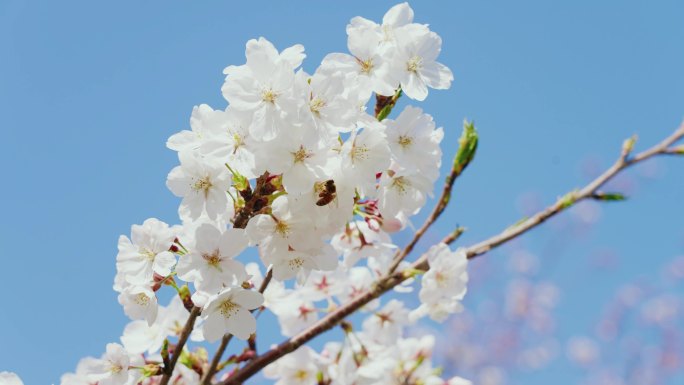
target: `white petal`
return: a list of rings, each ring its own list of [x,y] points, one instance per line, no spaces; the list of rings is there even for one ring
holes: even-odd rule
[[[233,301],[237,304],[249,310],[255,309],[262,305],[264,300],[263,295],[257,291],[251,290],[243,290],[238,292],[233,295]]]
[[[413,11],[407,2],[403,2],[405,3],[398,4],[389,9],[383,18],[383,25],[390,25],[396,27],[411,23],[413,22],[414,15]]]
[[[222,338],[226,332],[224,319],[222,315],[218,313],[210,314],[205,320],[202,325],[202,332],[205,339],[209,342],[214,342]]]
[[[176,259],[173,253],[166,251],[156,255],[154,261],[153,268],[156,273],[162,276],[167,276],[170,274],[173,267],[176,263]]]
[[[256,331],[256,321],[253,315],[247,310],[243,308],[239,308],[236,313],[229,318],[226,323],[229,332],[238,338],[244,340],[248,339],[250,335]]]
[[[453,75],[450,69],[442,64],[435,62],[426,63],[421,70],[421,75],[424,79],[427,84],[432,88],[437,89],[448,89],[451,85],[452,80],[453,82]]]

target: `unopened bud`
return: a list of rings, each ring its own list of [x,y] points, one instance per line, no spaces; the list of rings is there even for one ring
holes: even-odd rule
[[[623,146],[622,149],[624,155],[628,155],[632,151],[637,140],[637,136],[633,134],[633,136],[627,139],[623,142]]]
[[[166,365],[169,359],[169,343],[168,339],[164,339],[161,351],[162,360]]]
[[[477,149],[479,138],[473,122],[464,121],[463,126],[463,131],[459,140],[459,147],[456,155],[454,159],[453,168],[456,172],[456,174],[459,174],[467,167],[474,157]]]
[[[189,311],[192,311],[194,304],[191,298],[191,295],[190,290],[187,284],[179,288],[179,296],[181,299],[185,308]]]
[[[155,292],[159,290],[164,282],[164,278],[166,277],[160,275],[156,273],[153,273],[153,284],[151,289]]]

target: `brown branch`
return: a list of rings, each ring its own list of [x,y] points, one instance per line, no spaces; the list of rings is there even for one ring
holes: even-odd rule
[[[245,200],[244,206],[236,210],[234,217],[232,220],[234,228],[246,228],[248,221],[265,207],[267,206],[269,201],[268,198],[275,190],[274,186],[270,181],[272,177],[268,172],[266,172],[258,177],[256,181],[254,191],[252,191],[251,186],[247,185],[245,189],[239,192],[240,196]]]
[[[233,335],[228,333],[224,335],[218,348],[212,359],[212,361],[205,375],[202,380],[202,385],[210,385],[213,377],[217,370],[219,364],[225,351],[233,336]],[[272,269],[269,269],[267,273],[262,282],[258,291],[263,294],[266,289],[271,281],[273,276]]]
[[[419,270],[426,271],[429,267],[426,253],[424,254],[403,271],[393,272],[379,279],[370,289],[346,304],[338,308],[305,330],[286,340],[276,347],[257,357],[221,383],[221,385],[236,385],[241,384],[266,366],[283,356],[295,350],[315,337],[332,328],[345,318],[381,295],[399,284],[413,275],[412,271]],[[602,174],[580,190],[575,190],[567,194],[553,205],[526,220],[506,229],[501,233],[466,249],[466,255],[471,258],[481,255],[506,242],[519,236],[573,205],[580,200],[588,198],[623,169],[657,155],[670,153],[670,145],[684,136],[684,123],[672,135],[653,147],[628,159],[634,141],[628,146],[624,146],[620,157],[617,162]],[[452,233],[444,240],[452,240],[456,238]]]
[[[159,385],[168,385],[170,379],[173,373],[176,364],[182,352],[183,348],[187,341],[187,340],[193,329],[195,322],[201,311],[200,307],[194,307],[191,312],[185,325],[179,337],[179,341],[174,348],[173,354],[168,367],[164,366],[164,373],[160,381]]]

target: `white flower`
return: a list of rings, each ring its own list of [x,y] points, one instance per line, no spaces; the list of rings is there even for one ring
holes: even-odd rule
[[[348,30],[348,48],[351,55],[336,53],[329,54],[323,59],[320,69],[325,73],[340,72],[344,74],[352,74],[356,76],[361,95],[366,95],[372,92],[382,95],[393,95],[398,85],[390,75],[389,70],[389,64],[380,47],[381,36],[376,30],[369,28],[354,28]]]
[[[158,310],[158,305],[155,293],[148,287],[137,285],[129,286],[125,290],[119,294],[118,299],[119,303],[123,306],[125,314],[134,320],[143,319],[147,321],[148,325],[152,325],[156,319]]]
[[[128,352],[132,354],[141,354],[147,351],[151,354],[159,350],[162,346],[163,342],[166,337],[158,323],[148,325],[146,321],[138,320],[127,324],[120,339],[123,345]]]
[[[141,225],[132,225],[131,230],[131,239],[123,235],[119,237],[117,261],[117,269],[123,280],[131,284],[147,284],[152,282],[154,273],[164,276],[168,276],[176,262],[174,255],[169,250],[175,240],[175,232],[165,223],[153,218],[149,218]]]
[[[393,218],[402,213],[409,215],[416,214],[425,203],[428,194],[431,194],[432,184],[428,178],[422,174],[418,173],[405,173],[403,169],[401,172],[387,172],[382,175],[378,192],[378,207],[383,216],[389,218]]]
[[[331,243],[336,249],[338,253],[343,253],[343,262],[345,266],[350,267],[354,266],[359,260],[373,256],[377,258],[387,256],[393,256],[396,246],[391,243],[391,237],[382,230],[372,230],[366,221],[354,221],[341,232],[337,234],[332,238]]]
[[[255,165],[255,157],[254,152],[257,147],[257,143],[253,137],[249,134],[249,127],[252,120],[252,116],[249,112],[239,111],[234,108],[228,107],[225,112],[220,111],[221,120],[221,124],[214,124],[207,127],[204,134],[206,138],[200,149],[202,153],[216,159],[220,164],[227,163],[230,167],[249,179],[257,177],[254,171]]]
[[[240,339],[245,340],[256,331],[256,321],[250,310],[255,309],[262,305],[263,301],[263,297],[259,292],[252,290],[246,290],[239,287],[231,287],[224,290],[220,293],[210,298],[204,307],[202,314],[204,321],[202,327],[202,331],[205,339],[210,342],[215,342],[225,334],[229,333]]]
[[[190,247],[188,254],[180,257],[176,270],[180,279],[193,283],[198,290],[204,291],[215,294],[225,286],[241,283],[247,277],[244,266],[235,259],[249,244],[243,229],[230,228],[223,232],[212,224],[204,223],[195,232],[195,245]]]
[[[167,142],[167,147],[175,151],[191,151],[199,149],[206,140],[210,131],[220,130],[225,124],[224,112],[219,110],[215,111],[209,105],[203,104],[193,108],[190,120],[191,131],[184,130],[171,136]]]
[[[376,174],[387,170],[390,164],[390,152],[384,131],[384,126],[378,123],[365,128],[359,133],[353,133],[351,137],[344,143],[341,150],[343,158],[341,166],[351,180],[355,181],[362,194],[368,196],[375,190]]]
[[[288,195],[277,197],[271,204],[272,214],[259,214],[250,219],[246,228],[246,233],[252,244],[258,244],[264,252],[274,255],[282,251],[286,251],[291,248],[297,250],[304,250],[313,244],[317,244],[320,239],[316,234],[312,234],[311,224],[309,212],[304,210],[303,205],[298,205]]]
[[[169,174],[167,180],[167,187],[177,196],[183,198],[179,211],[181,215],[185,215],[194,220],[198,219],[204,211],[212,220],[232,208],[232,202],[229,202],[227,192],[232,183],[232,177],[228,169],[224,165],[217,166],[208,164],[189,152],[179,152],[180,166],[175,167]]]
[[[304,251],[289,250],[285,252],[274,254],[267,258],[264,258],[265,262],[273,264],[273,277],[278,280],[282,281],[296,277],[300,284],[304,282],[312,270],[321,270],[330,271],[335,269],[338,265],[337,255],[332,247],[328,244],[322,243],[321,247],[312,250]]]
[[[0,372],[0,385],[23,385],[23,383],[19,376],[14,373],[5,371],[4,372]]]
[[[60,382],[61,385],[91,385],[92,383],[89,377],[89,369],[95,365],[98,365],[99,359],[92,357],[87,357],[80,360],[76,368],[75,373],[66,373],[61,377]]]
[[[132,354],[141,354],[146,351],[150,354],[157,352],[161,349],[164,339],[170,336],[179,336],[190,313],[185,309],[179,296],[174,296],[168,307],[158,306],[158,315],[156,321],[150,325],[145,321],[142,320],[130,322],[125,328],[123,334],[120,339],[123,345],[128,352]]]
[[[413,322],[428,315],[433,320],[439,322],[445,321],[449,315],[460,312],[464,309],[460,302],[450,299],[450,300],[431,302],[424,302],[416,309],[412,311],[409,315],[411,321]]]
[[[428,87],[436,89],[448,89],[453,79],[453,75],[450,69],[435,61],[441,50],[442,39],[435,33],[413,28],[406,28],[397,31],[398,49],[396,54],[392,61],[392,68],[390,73],[401,86],[402,90],[408,97],[421,101],[428,96]]]
[[[96,382],[100,385],[121,385],[126,384],[129,378],[129,367],[131,360],[127,351],[121,345],[114,343],[109,343],[106,348],[106,353],[98,360],[92,360],[89,364],[87,370],[89,378],[91,382]]]
[[[363,329],[365,333],[378,343],[387,345],[392,343],[401,337],[403,327],[409,323],[409,310],[404,307],[403,302],[392,298],[382,309],[376,311],[363,322]]]
[[[305,345],[286,355],[264,369],[264,377],[272,379],[278,379],[275,385],[315,385],[319,383],[317,377],[319,370],[317,363],[319,359],[318,354],[309,347]]]
[[[460,302],[465,296],[467,289],[466,285],[468,281],[467,264],[467,257],[463,248],[452,252],[444,242],[430,248],[427,253],[429,266],[428,270],[422,277],[419,297],[422,304],[417,310],[413,318],[427,314],[436,321],[443,321],[448,314],[462,311],[462,306]]]
[[[368,268],[357,266],[348,270],[348,277],[345,284],[343,293],[337,296],[337,297],[341,303],[346,303],[356,298],[371,288],[375,281],[372,273]],[[375,308],[379,305],[379,300],[376,299],[370,302],[361,309],[364,310],[371,310]]]
[[[438,178],[442,155],[440,143],[444,135],[442,128],[435,129],[435,124],[431,116],[423,113],[422,109],[408,105],[395,120],[385,119],[387,138],[393,158],[400,167],[411,172],[418,172],[432,182]]]
[[[335,135],[339,132],[348,132],[355,128],[359,113],[356,107],[358,97],[353,92],[349,93],[349,88],[345,89],[345,76],[340,73],[327,74],[323,71],[317,71],[313,76],[309,77],[302,71],[297,74],[297,86],[305,101],[302,105],[301,114],[305,125],[311,125],[317,129],[319,135]]]
[[[332,146],[329,140],[327,142],[317,135],[312,125],[290,128],[290,134],[270,143],[262,145],[258,152],[259,159],[257,169],[259,173],[267,170],[272,174],[282,174],[282,182],[287,192],[291,194],[300,194],[311,190],[315,181],[323,175],[328,153]]]
[[[316,302],[326,300],[330,304],[334,297],[343,294],[349,283],[347,269],[336,264],[337,269],[328,271],[313,271],[309,276],[304,283],[298,283],[295,292],[301,299]]]
[[[281,329],[281,333],[285,336],[290,337],[303,330],[314,323],[318,320],[318,311],[313,302],[304,299],[294,291],[290,291],[288,294],[279,298],[278,302],[273,302],[269,309],[277,316]]]
[[[273,140],[284,127],[283,120],[288,112],[294,112],[295,102],[291,94],[291,90],[294,80],[294,70],[305,56],[301,45],[291,47],[279,54],[271,42],[263,38],[249,40],[246,45],[246,65],[240,66],[229,66],[223,71],[227,76],[222,89],[223,95],[233,108],[253,113],[253,119],[250,128],[250,133],[255,137],[264,140]]]
[[[394,6],[387,11],[383,17],[381,26],[372,21],[359,16],[352,18],[347,28],[348,34],[351,29],[371,28],[375,30],[382,35],[380,45],[390,45],[395,43],[395,30],[402,27],[409,25],[413,22],[414,12],[408,3],[404,2]],[[412,27],[426,27],[413,23]]]

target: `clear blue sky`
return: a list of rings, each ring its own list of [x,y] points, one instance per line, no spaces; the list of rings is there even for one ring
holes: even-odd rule
[[[18,371],[28,385],[57,383],[62,372],[73,371],[80,357],[101,354],[107,342],[117,341],[127,321],[112,289],[118,234],[128,234],[130,225],[152,216],[176,224],[178,200],[164,187],[167,173],[178,161],[164,146],[167,136],[187,127],[192,106],[201,103],[225,107],[220,91],[225,65],[244,63],[244,42],[263,35],[281,48],[302,42],[308,54],[304,67],[311,72],[326,53],[346,51],[345,24],[358,14],[378,21],[394,1],[295,2],[161,1],[39,1],[1,0],[0,5],[0,89],[2,197],[0,224],[1,260],[0,370]],[[640,149],[669,134],[684,117],[684,4],[680,1],[592,1],[553,2],[543,1],[455,1],[413,2],[417,21],[430,24],[444,39],[441,61],[454,71],[453,89],[432,93],[422,106],[445,128],[445,158],[453,154],[463,117],[476,120],[482,142],[476,161],[458,184],[456,197],[433,237],[438,238],[456,222],[470,228],[462,243],[473,243],[511,224],[521,216],[519,197],[532,193],[548,204],[561,194],[587,181],[582,165],[590,159],[604,168],[615,158],[623,139],[638,132]],[[655,179],[644,178],[638,169],[630,174],[640,182],[629,201],[604,207],[593,235],[567,247],[554,277],[564,289],[561,332],[569,335],[588,330],[600,304],[606,301],[620,282],[641,277],[656,279],[663,263],[684,251],[684,159],[664,159],[649,166],[658,171]],[[621,257],[619,267],[607,274],[581,278],[587,251],[599,247],[615,250]],[[525,384],[546,384],[552,378],[562,381],[569,369],[560,366],[556,372],[526,380]],[[506,258],[505,253],[494,253],[485,258]]]

